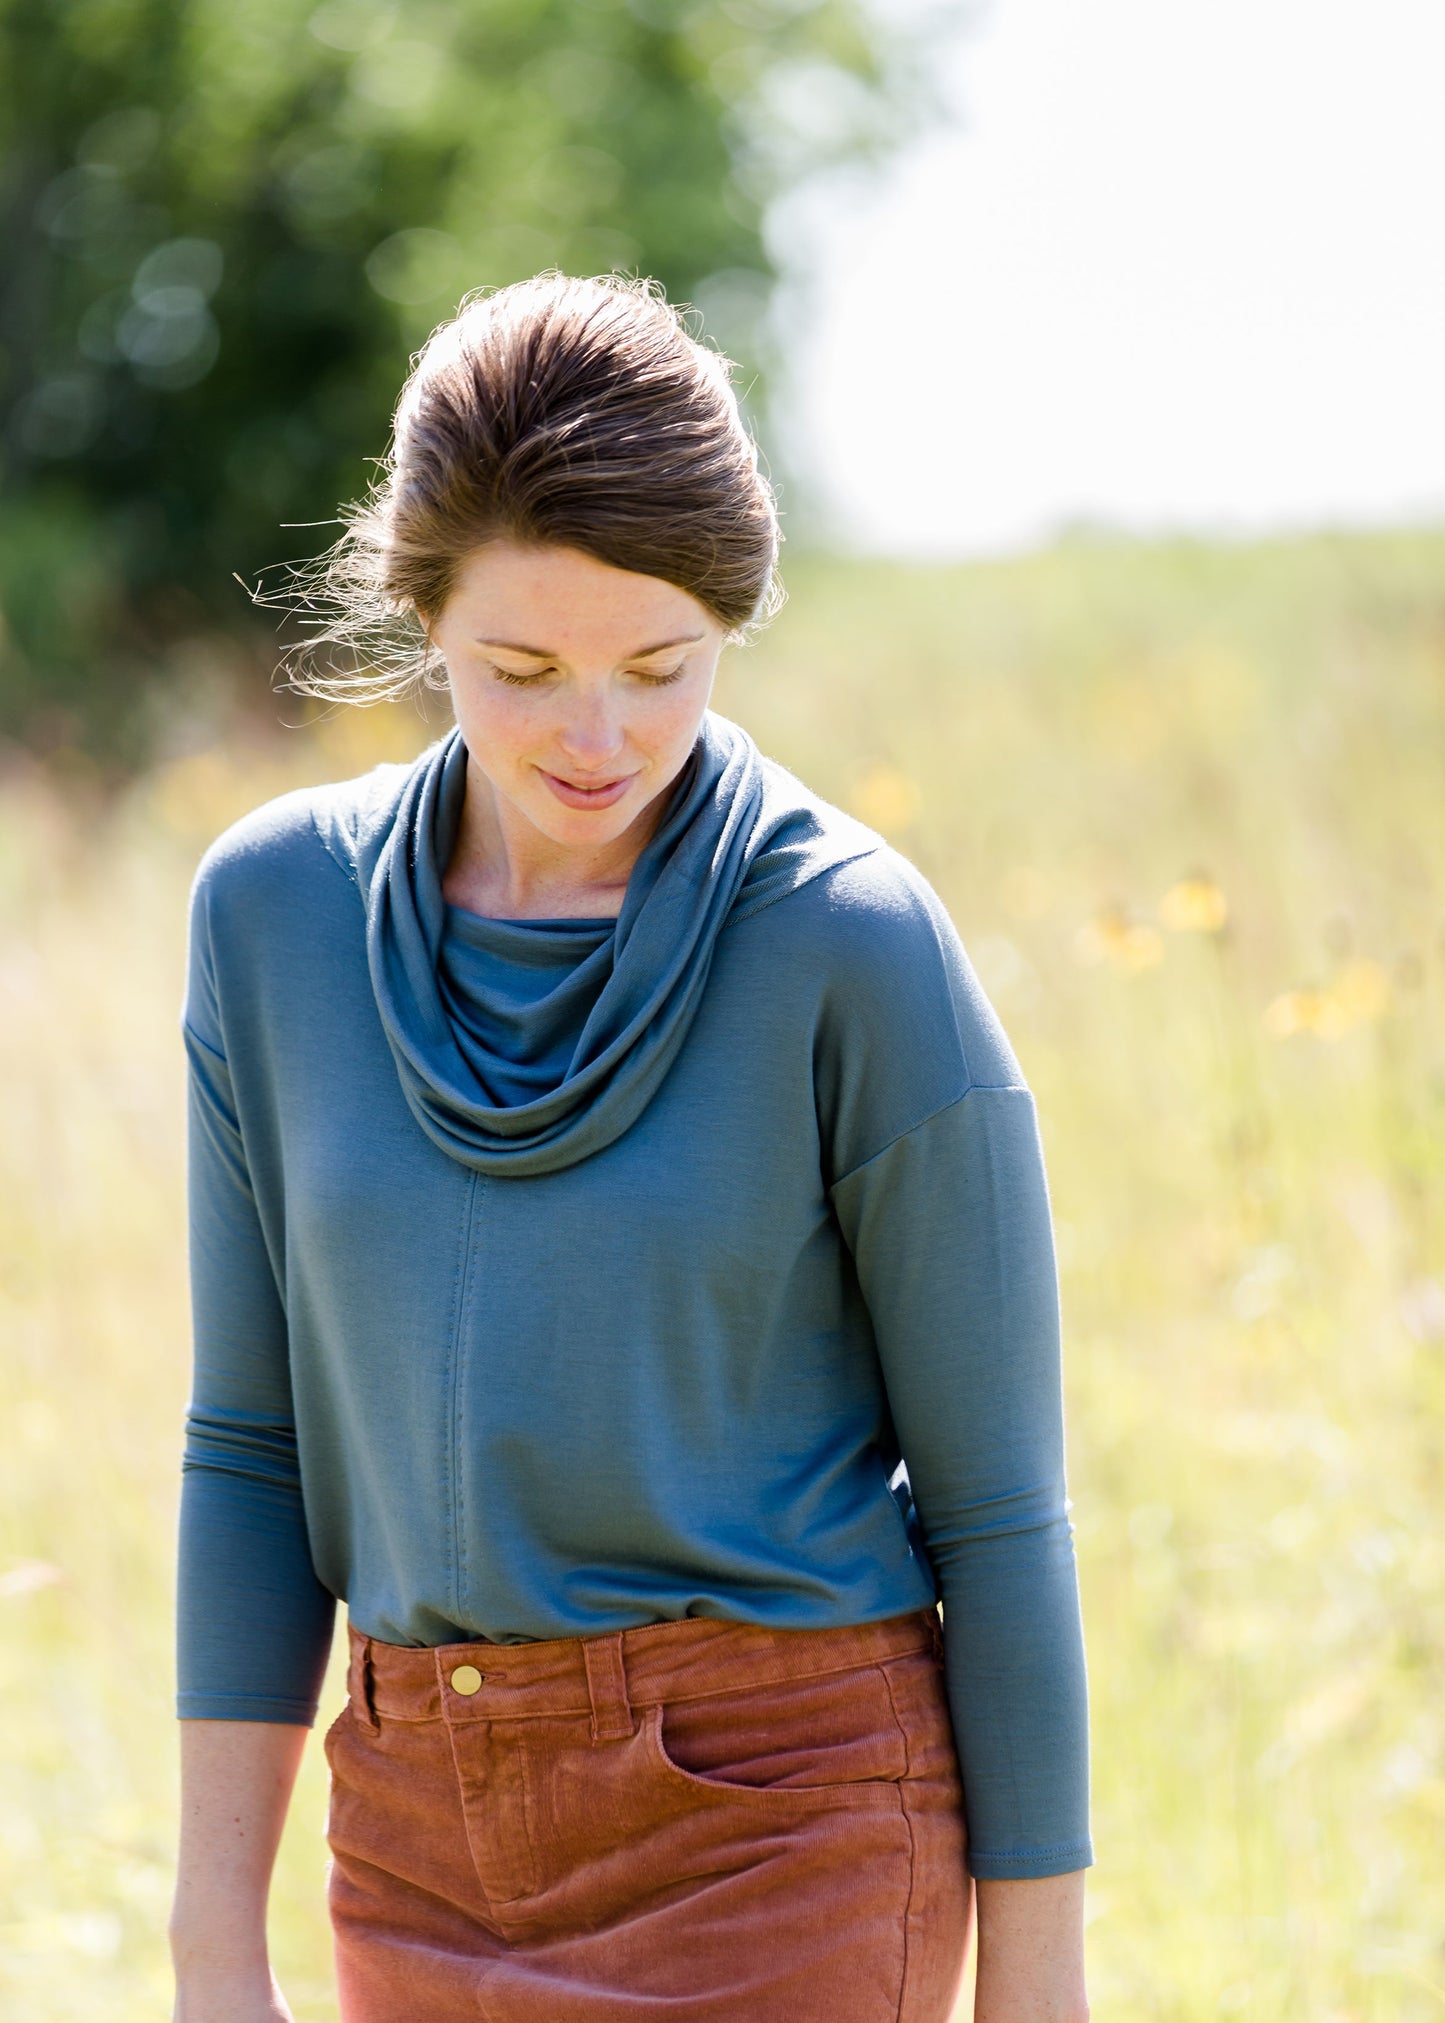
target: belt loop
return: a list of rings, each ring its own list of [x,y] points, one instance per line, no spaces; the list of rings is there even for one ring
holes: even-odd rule
[[[931,1642],[934,1656],[938,1662],[943,1663],[945,1658],[944,1630],[937,1604],[927,1610]]]
[[[372,1733],[380,1732],[375,1709],[370,1636],[359,1636],[353,1647],[348,1679],[348,1690],[356,1714],[362,1726]]]
[[[621,1632],[581,1639],[591,1710],[591,1733],[593,1742],[630,1737],[635,1731],[633,1713],[628,1695]]]
[[[376,1708],[374,1681],[373,1640],[367,1636],[363,1654],[363,1695],[367,1724],[372,1733],[379,1733],[379,1721]]]

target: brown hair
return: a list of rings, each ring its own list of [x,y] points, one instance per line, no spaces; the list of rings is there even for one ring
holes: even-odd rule
[[[364,703],[446,683],[434,665],[430,629],[451,594],[460,560],[489,539],[574,548],[617,567],[661,578],[688,591],[738,639],[782,602],[775,566],[780,536],[774,499],[732,387],[728,360],[693,335],[654,281],[613,276],[581,279],[550,271],[502,289],[472,292],[418,353],[397,404],[384,474],[365,499],[341,508],[346,531],[320,558],[286,566],[302,588],[301,610],[322,613],[324,629],[286,651],[288,663],[330,644],[351,649],[356,669],[291,667],[288,686],[303,693]]]

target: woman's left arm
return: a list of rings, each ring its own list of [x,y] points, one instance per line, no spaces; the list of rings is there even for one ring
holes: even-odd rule
[[[1018,1059],[939,896],[915,866],[884,846],[821,880],[829,973],[814,1034],[814,1076],[826,1183],[872,1326],[898,1450],[905,1461],[924,1549],[942,1602],[946,1688],[962,1774],[968,1868],[975,1881],[978,1916],[978,2023],[1078,2023],[1083,2016],[1083,1873],[1091,1864],[1087,1682],[1077,1572],[1066,1488],[1060,1306],[1050,1205],[1036,1107]]]
[[[1077,1575],[1065,1480],[1059,1298],[1043,1159],[1032,1093],[1021,1085],[971,1087],[834,1183],[831,1193],[871,1318],[887,1395],[927,1554],[941,1594],[950,1705],[964,1779],[971,1871],[976,1878],[1010,1880],[1053,1876],[1090,1865],[1086,1674]]]
[[[1093,1861],[1088,1818],[1087,1688],[1076,1568],[1065,1484],[1059,1301],[1047,1185],[1032,1093],[1020,1081],[970,1087],[837,1181],[830,1190],[872,1319],[887,1393],[924,1540],[942,1598],[948,1694],[964,1782],[969,1865],[978,1893],[978,2023],[1076,2023],[1087,2014],[1082,1975],[1082,1873]]]

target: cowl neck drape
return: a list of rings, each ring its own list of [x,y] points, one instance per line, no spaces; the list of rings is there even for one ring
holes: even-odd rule
[[[441,1150],[476,1171],[522,1177],[570,1166],[611,1144],[636,1121],[670,1069],[697,1013],[721,930],[833,867],[884,846],[880,835],[815,795],[782,766],[763,756],[744,728],[708,709],[688,759],[670,789],[662,819],[633,866],[613,934],[587,959],[593,998],[566,1071],[554,1087],[520,1104],[490,1102],[488,1089],[506,1085],[505,1062],[489,1075],[478,1021],[461,1022],[447,1000],[441,952],[448,910],[441,890],[465,800],[468,752],[458,725],[407,765],[384,765],[338,788],[317,806],[322,840],[355,879],[364,906],[367,959],[376,1005],[406,1101],[421,1127]]]
[[[517,920],[486,917],[449,904],[438,964],[442,998],[455,1036],[484,1102],[498,1107],[519,1105],[551,1093],[569,1072],[585,1022],[610,971],[615,918]]]

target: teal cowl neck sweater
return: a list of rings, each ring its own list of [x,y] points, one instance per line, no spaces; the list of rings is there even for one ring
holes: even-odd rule
[[[495,1092],[513,1082],[511,1058],[448,1004],[441,955],[448,913],[441,889],[465,803],[468,753],[458,726],[410,769],[382,769],[376,791],[354,815],[333,811],[327,837],[354,870],[366,907],[368,962],[378,1010],[409,1108],[433,1142],[467,1167],[486,1173],[535,1174],[571,1165],[611,1143],[638,1118],[675,1059],[699,1006],[721,927],[881,841],[875,832],[819,802],[779,767],[768,770],[745,729],[709,710],[656,831],[635,864],[610,943],[582,984],[594,996],[567,1069],[557,1085],[520,1102],[498,1103]]]
[[[445,902],[440,887],[464,796],[466,751],[456,730],[406,764],[280,796],[235,822],[204,854],[192,889],[185,1007],[194,1378],[186,1426],[178,1564],[178,1710],[184,1718],[313,1721],[340,1600],[363,1633],[413,1648],[585,1636],[694,1615],[788,1630],[867,1623],[942,1601],[948,1700],[962,1768],[970,1871],[980,1877],[1039,1877],[1089,1865],[1087,1702],[1082,1627],[1065,1475],[1060,1312],[1046,1177],[1033,1095],[944,905],[914,864],[763,754],[740,726],[709,711],[613,920],[495,921]]]

